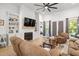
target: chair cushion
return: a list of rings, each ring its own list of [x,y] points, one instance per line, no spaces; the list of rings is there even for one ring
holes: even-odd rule
[[[69,34],[67,33],[63,33],[65,32],[59,34],[59,35],[67,39],[69,39]]]
[[[34,45],[41,46],[43,45],[43,42],[45,42],[45,39],[41,37],[39,37],[35,39],[30,42],[34,44]]]
[[[62,44],[66,43],[67,39],[63,38],[65,37],[60,36],[56,36],[55,39],[56,39],[58,44]]]
[[[60,51],[58,47],[56,47],[50,50],[50,55],[53,56],[59,56],[60,55]]]

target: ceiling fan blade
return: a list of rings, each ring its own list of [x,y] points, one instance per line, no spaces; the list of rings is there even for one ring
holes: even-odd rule
[[[47,4],[43,3],[44,6],[47,6],[45,5]]]
[[[57,4],[59,3],[54,3],[50,5],[48,6],[52,6]]]
[[[50,8],[59,9],[56,7],[48,7]]]
[[[37,8],[39,9],[35,9],[37,10],[44,9],[42,8]]]
[[[45,4],[48,6],[50,3]]]
[[[47,8],[50,13],[52,11],[48,8]]]
[[[47,6],[51,3],[43,3],[44,6]]]
[[[43,7],[42,5],[35,4],[33,5]]]

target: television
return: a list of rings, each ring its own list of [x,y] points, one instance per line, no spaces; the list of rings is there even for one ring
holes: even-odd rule
[[[33,27],[35,26],[36,20],[30,18],[26,18],[25,16],[24,21],[24,26]]]

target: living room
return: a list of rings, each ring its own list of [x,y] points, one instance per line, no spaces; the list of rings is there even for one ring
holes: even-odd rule
[[[0,19],[1,17],[0,22],[0,55],[3,56],[79,56],[79,39],[78,41],[79,35],[78,37],[79,31],[79,25],[78,27],[79,21],[78,22],[79,18],[79,3],[0,3]]]

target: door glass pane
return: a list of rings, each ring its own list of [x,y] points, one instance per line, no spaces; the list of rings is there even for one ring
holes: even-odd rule
[[[45,36],[49,36],[49,21],[45,21]]]
[[[77,18],[70,18],[69,21],[69,33],[71,36],[75,36],[78,30],[77,29]]]

